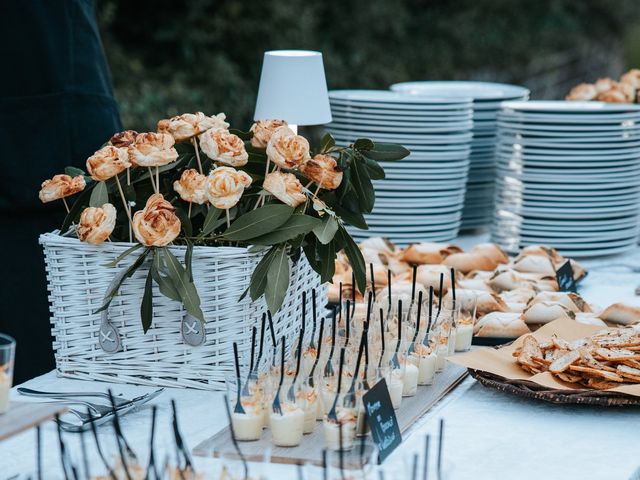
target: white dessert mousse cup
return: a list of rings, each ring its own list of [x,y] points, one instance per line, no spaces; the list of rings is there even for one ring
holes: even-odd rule
[[[255,380],[248,380],[241,377],[240,382],[240,401],[241,409],[237,408],[238,396],[237,398],[238,385],[238,381],[235,375],[226,376],[227,396],[231,414],[232,425],[235,436],[238,441],[252,441],[259,440],[262,433],[264,421],[264,396],[261,390],[257,388],[257,384]]]

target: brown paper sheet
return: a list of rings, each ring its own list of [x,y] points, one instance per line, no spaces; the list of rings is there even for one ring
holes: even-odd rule
[[[447,359],[453,363],[472,369],[486,372],[504,377],[511,380],[527,380],[548,388],[560,390],[575,390],[584,389],[561,381],[548,372],[533,375],[521,369],[512,353],[516,348],[520,346],[526,336],[532,335],[539,341],[549,340],[554,334],[565,340],[570,341],[589,336],[604,329],[602,327],[582,324],[568,319],[559,319],[545,325],[532,333],[528,333],[520,337],[510,345],[497,349],[489,347],[482,347]],[[640,397],[640,384],[616,387],[606,391],[618,392]]]

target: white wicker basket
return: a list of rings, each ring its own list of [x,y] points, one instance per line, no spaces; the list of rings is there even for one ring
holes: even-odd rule
[[[115,269],[104,266],[132,245],[106,242],[97,247],[72,238],[61,237],[56,233],[46,233],[39,238],[44,250],[52,316],[51,321],[57,372],[65,377],[144,385],[222,390],[226,375],[233,372],[233,341],[237,342],[244,365],[249,359],[252,326],[258,325],[266,306],[263,299],[252,303],[248,295],[241,301],[237,301],[249,284],[251,275],[262,255],[249,253],[245,248],[225,247],[194,247],[192,264],[194,281],[201,299],[201,307],[205,317],[206,341],[202,346],[194,347],[184,344],[179,326],[186,312],[181,304],[161,295],[154,284],[153,300],[154,314],[153,323],[147,334],[143,334],[140,318],[140,307],[147,269],[144,265],[130,278],[125,280],[109,309],[109,321],[119,329],[122,345],[116,353],[105,353],[98,343],[101,315],[95,312],[102,304],[105,293],[115,274],[132,263],[142,249],[127,257]],[[274,317],[274,325],[278,339],[285,334],[288,346],[299,332],[301,305],[301,291],[315,288],[318,294],[318,311],[322,313],[326,300],[325,288],[321,286],[319,278],[303,256],[291,269],[291,283],[283,305]],[[185,247],[171,247],[171,251],[182,261]],[[268,334],[265,339],[265,348],[272,348]]]

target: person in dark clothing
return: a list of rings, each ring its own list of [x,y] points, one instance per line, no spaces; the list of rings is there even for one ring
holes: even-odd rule
[[[54,365],[51,341],[45,271],[42,250],[37,242],[40,234],[60,227],[65,209],[59,202],[43,205],[37,200],[41,181],[63,172],[65,166],[73,165],[83,168],[86,160],[105,140],[122,128],[96,20],[94,0],[30,0],[2,2],[0,19],[0,56],[3,60],[3,73],[0,77],[0,163],[2,168],[0,178],[0,251],[2,255],[0,298],[0,331],[15,337],[17,344],[14,384],[53,369]]]

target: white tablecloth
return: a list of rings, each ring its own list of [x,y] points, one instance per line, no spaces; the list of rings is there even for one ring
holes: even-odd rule
[[[387,479],[399,478],[412,451],[421,452],[425,433],[437,434],[437,425],[440,418],[445,420],[444,458],[451,471],[450,479],[564,479],[627,479],[640,464],[637,445],[637,437],[640,408],[608,409],[591,407],[559,406],[519,398],[483,388],[472,379],[468,379],[409,430],[401,447],[384,464]],[[177,401],[183,433],[191,448],[226,425],[221,394],[196,390],[168,389],[153,402],[159,407],[157,447],[172,449],[172,435],[170,427],[170,398]],[[640,299],[633,294],[640,280],[640,249],[626,255],[583,262],[592,270],[580,288],[580,293],[589,301],[603,306],[618,300],[640,305]],[[35,431],[29,431],[0,443],[0,479],[22,474],[26,476],[35,471]],[[154,389],[140,387],[57,378],[54,371],[24,383],[30,388],[55,391],[102,390],[109,388],[126,396],[134,396]],[[145,408],[121,418],[126,437],[141,458],[146,459],[150,420],[150,408]],[[44,447],[43,460],[47,479],[61,478],[57,439],[54,426],[51,422],[43,427]],[[296,478],[294,467],[273,464],[269,467],[270,479]],[[99,429],[101,441],[111,455],[115,454],[115,442],[111,426],[104,426]],[[219,467],[217,460],[196,458],[196,465],[205,472],[215,473]],[[74,452],[80,452],[77,435],[67,434],[66,438]],[[484,239],[480,237],[464,237],[458,242],[465,247]],[[93,447],[90,452],[92,469],[100,470],[100,462]],[[13,400],[30,400],[21,396],[14,389]]]

